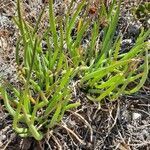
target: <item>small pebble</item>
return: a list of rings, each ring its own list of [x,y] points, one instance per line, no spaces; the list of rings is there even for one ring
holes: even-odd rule
[[[142,133],[146,140],[149,136],[149,134],[147,130],[142,130]]]
[[[141,114],[139,113],[135,113],[135,111],[132,115],[132,119],[134,120],[138,120],[141,119]]]
[[[131,44],[132,43],[132,39],[126,39],[122,41],[123,46],[125,44]]]
[[[129,25],[128,29],[128,33],[133,36],[138,36],[139,34],[139,27],[136,25],[131,25],[133,24]]]
[[[1,135],[0,137],[0,141],[4,141],[6,139],[6,135]]]
[[[150,23],[150,19],[149,18],[147,22],[148,22],[149,25]]]

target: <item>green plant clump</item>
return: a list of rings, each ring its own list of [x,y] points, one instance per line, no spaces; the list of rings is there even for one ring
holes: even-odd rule
[[[20,0],[17,0],[18,17],[13,19],[18,27],[20,32],[20,36],[18,39],[16,49],[16,63],[21,72],[18,77],[21,85],[19,88],[4,80],[1,81],[0,91],[6,107],[13,119],[13,128],[20,136],[25,137],[29,136],[33,137],[37,140],[41,140],[45,130],[54,128],[54,126],[61,122],[65,112],[69,109],[77,107],[81,103],[71,101],[72,97],[71,81],[77,81],[81,90],[87,95],[88,99],[96,102],[100,102],[104,99],[115,100],[120,96],[124,94],[129,94],[137,92],[143,85],[147,78],[149,67],[148,43],[146,40],[150,33],[150,30],[146,31],[142,30],[136,42],[129,52],[121,52],[121,46],[122,36],[120,35],[114,40],[114,36],[118,22],[121,0],[118,5],[115,0],[111,4],[108,10],[102,2],[94,14],[90,14],[89,9],[89,4],[86,0],[82,0],[78,5],[75,12],[71,15],[71,9],[75,1],[72,1],[66,15],[57,17],[54,15],[53,4],[53,0],[49,0],[49,25],[42,36],[39,36],[38,31],[40,23],[46,7],[44,7],[38,18],[35,26],[33,27],[24,20],[21,14]],[[47,49],[43,51],[42,43],[43,39],[46,43]],[[104,31],[103,39],[99,41],[100,31]],[[88,35],[89,37],[87,46],[84,46],[84,40]],[[105,17],[107,24],[103,25],[102,21]],[[72,37],[72,31],[76,28],[76,33]],[[23,56],[19,56],[21,50],[23,52]]]

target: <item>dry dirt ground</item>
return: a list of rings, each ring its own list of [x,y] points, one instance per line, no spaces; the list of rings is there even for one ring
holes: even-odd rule
[[[60,126],[56,127],[53,131],[49,131],[46,136],[42,141],[38,142],[31,138],[22,139],[13,132],[11,126],[12,121],[4,107],[2,100],[0,100],[0,149],[7,150],[49,150],[61,149],[64,150],[106,150],[138,150],[150,150],[150,75],[145,85],[139,92],[129,96],[125,96],[114,102],[105,101],[101,106],[89,102],[84,94],[77,87],[75,88],[76,98],[80,99],[82,104],[77,110],[69,111],[66,113]],[[15,48],[18,32],[18,31],[11,18],[16,15],[16,0],[0,0],[0,76],[4,77],[12,83],[16,83],[17,81],[15,62],[14,58],[15,54]],[[119,23],[117,31],[125,32],[122,44],[122,49],[127,50],[132,46],[139,33],[141,26],[149,27],[147,19],[142,22],[132,14],[132,8],[139,5],[143,1],[135,0],[127,0],[123,2]],[[23,0],[24,14],[24,18],[31,23],[35,21],[43,5],[44,0]],[[67,1],[59,0],[55,0],[55,9],[57,13],[64,13],[67,6]],[[45,24],[41,24],[41,30]]]

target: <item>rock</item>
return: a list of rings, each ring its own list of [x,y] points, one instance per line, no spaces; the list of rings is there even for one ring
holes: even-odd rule
[[[140,31],[139,30],[139,26],[132,24],[134,25],[130,24],[128,28],[128,31],[129,35],[134,36],[138,36]]]
[[[124,52],[129,51],[132,46],[134,42],[133,43],[133,39],[124,39],[123,41],[122,39],[121,47],[121,51]]]
[[[150,19],[147,20],[149,21],[147,21],[150,26]]]
[[[141,118],[141,114],[139,113],[135,113],[135,111],[132,115],[132,119],[135,120],[140,120]]]
[[[132,43],[132,39],[125,39],[123,40],[122,41],[122,46],[126,45],[130,45]]]
[[[142,130],[142,134],[146,141],[147,138],[149,138],[149,134],[147,130],[143,129],[145,130]]]

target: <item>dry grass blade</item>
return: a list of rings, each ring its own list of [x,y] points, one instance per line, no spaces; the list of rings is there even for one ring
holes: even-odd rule
[[[91,126],[79,113],[71,111],[67,111],[71,113],[77,117],[85,123],[86,125],[90,130],[90,142],[94,141],[93,140],[93,130]]]
[[[66,129],[67,132],[72,134],[73,136],[74,137],[75,137],[77,141],[81,144],[86,145],[86,144],[83,140],[79,138],[77,134],[67,127],[67,126],[63,121],[61,126],[65,129]]]

